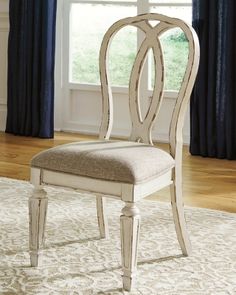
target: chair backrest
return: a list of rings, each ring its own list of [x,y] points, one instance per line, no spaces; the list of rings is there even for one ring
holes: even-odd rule
[[[164,87],[164,67],[162,47],[159,39],[162,34],[167,31],[174,28],[180,28],[184,33],[189,44],[189,52],[187,65],[183,80],[181,85],[173,112],[171,121],[169,134],[170,146],[170,151],[173,157],[176,158],[176,153],[180,148],[182,152],[182,131],[185,114],[197,73],[199,61],[199,47],[198,38],[192,27],[180,19],[173,18],[158,14],[149,13],[122,19],[113,24],[108,30],[104,36],[100,51],[100,72],[101,86],[103,101],[103,114],[102,123],[100,129],[100,139],[109,139],[112,128],[113,120],[113,101],[111,88],[109,80],[108,69],[108,54],[111,41],[117,32],[126,26],[133,26],[143,31],[145,35],[145,37],[139,49],[134,62],[130,77],[129,90],[129,103],[132,126],[130,140],[135,141],[139,141],[152,144],[151,132],[159,111],[163,97]],[[144,119],[142,119],[140,107],[139,90],[140,79],[142,71],[149,49],[153,50],[155,69],[155,80],[152,100],[146,115]],[[156,25],[152,26],[149,21],[157,21]]]

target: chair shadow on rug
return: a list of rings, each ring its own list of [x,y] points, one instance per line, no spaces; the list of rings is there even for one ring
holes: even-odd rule
[[[144,14],[133,17],[122,19],[111,26],[105,35],[102,42],[99,59],[102,97],[103,101],[103,115],[100,130],[100,137],[98,141],[67,144],[50,149],[35,156],[31,163],[31,182],[34,186],[33,193],[29,200],[30,236],[30,257],[32,266],[37,266],[39,262],[40,252],[44,245],[44,235],[48,200],[44,185],[53,185],[72,188],[91,193],[96,196],[97,214],[101,238],[108,238],[108,228],[105,210],[105,196],[119,199],[125,203],[120,219],[122,268],[123,274],[123,289],[130,291],[134,284],[137,267],[137,254],[140,225],[140,213],[137,202],[141,199],[167,186],[171,187],[171,202],[177,236],[183,255],[188,256],[191,252],[191,247],[185,223],[182,196],[182,131],[187,107],[197,73],[199,58],[199,46],[197,36],[192,27],[181,20],[157,14]],[[113,114],[112,94],[108,72],[108,54],[111,41],[116,33],[126,26],[132,26],[143,31],[145,37],[139,49],[130,75],[129,92],[129,104],[132,123],[132,128],[129,141],[115,141],[109,140],[112,128]],[[162,47],[159,38],[165,32],[176,27],[181,29],[185,34],[189,47],[189,54],[185,72],[173,112],[169,131],[170,153],[153,146],[151,134],[153,126],[159,112],[163,98],[165,77]],[[140,81],[142,72],[149,49],[153,51],[155,72],[154,86],[151,101],[146,115],[142,116],[140,108]]]
[[[99,237],[97,236],[92,237],[83,239],[81,239],[70,241],[55,242],[49,246],[44,246],[44,249],[47,249],[53,246],[54,247],[61,247],[70,245],[75,244],[81,244],[86,243],[90,241],[100,240],[101,239],[100,235]]]

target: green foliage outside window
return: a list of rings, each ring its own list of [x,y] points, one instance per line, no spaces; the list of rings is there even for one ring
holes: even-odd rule
[[[73,41],[72,62],[71,66],[72,72],[71,77],[72,82],[86,83],[99,84],[100,82],[99,78],[98,59],[99,59],[98,50],[102,37],[98,33],[87,35],[86,38],[85,47],[82,47],[77,36],[73,36]],[[161,41],[163,50],[166,70],[165,89],[168,90],[178,90],[183,77],[188,55],[188,44],[185,35],[180,31],[175,30],[167,35],[163,36]],[[132,31],[127,31],[122,33],[114,40],[111,48],[110,69],[112,85],[123,86],[127,86],[128,84],[130,74],[136,53],[137,35]],[[151,78],[153,80],[154,73]]]

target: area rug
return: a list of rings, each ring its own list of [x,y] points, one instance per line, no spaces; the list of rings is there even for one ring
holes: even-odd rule
[[[28,243],[28,212],[27,203],[33,187],[27,182],[0,178],[0,294],[35,294],[39,295],[56,294],[76,294],[80,295],[101,294],[127,294],[122,291],[120,252],[119,219],[122,202],[109,199],[107,206],[110,230],[110,240],[99,240],[96,216],[95,200],[93,196],[79,193],[71,190],[55,188],[48,188],[49,204],[46,233],[47,237],[42,266],[37,268],[31,268],[29,264]],[[144,200],[139,203],[142,219],[138,262],[138,277],[137,288],[130,294],[157,295],[217,295],[236,294],[236,214],[231,214],[209,210],[186,207],[186,217],[193,248],[193,253],[191,257],[183,257],[176,239],[170,204]]]

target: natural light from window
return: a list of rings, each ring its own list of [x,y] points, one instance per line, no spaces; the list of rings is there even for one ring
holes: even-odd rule
[[[69,82],[83,84],[100,84],[98,63],[100,46],[104,34],[110,25],[119,19],[130,16],[133,16],[144,9],[143,3],[148,1],[122,1],[127,2],[121,5],[119,1],[114,0],[110,1],[96,1],[96,3],[77,1],[71,4],[70,11],[70,45]],[[113,86],[128,86],[130,73],[137,49],[138,31],[132,27],[127,27],[119,32],[112,43],[110,59],[111,60],[110,67],[111,81]],[[173,29],[162,36],[161,39],[167,71],[165,86],[165,90],[177,90],[182,80],[183,75],[188,56],[188,43],[183,33],[177,29]],[[178,0],[174,1],[160,0],[159,1],[149,0],[148,6],[149,11],[176,17],[180,18],[190,23],[192,18],[191,9],[191,0]],[[148,77],[147,76],[149,88],[151,88],[154,76],[152,64],[152,58],[150,54]]]

